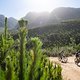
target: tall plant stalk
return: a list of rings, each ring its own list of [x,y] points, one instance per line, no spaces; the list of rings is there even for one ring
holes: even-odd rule
[[[19,76],[19,80],[24,80],[24,63],[25,51],[26,38],[27,33],[27,29],[26,28],[27,22],[23,20],[21,20],[19,21],[20,31],[20,57],[19,61],[20,69]]]

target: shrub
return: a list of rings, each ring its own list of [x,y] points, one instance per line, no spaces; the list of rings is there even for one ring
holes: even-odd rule
[[[47,58],[43,53],[42,50],[42,43],[39,38],[32,38],[28,41],[26,38],[26,37],[28,30],[26,28],[27,22],[23,20],[20,20],[19,23],[20,28],[19,29],[19,39],[15,40],[14,40],[8,32],[7,27],[7,17],[5,20],[5,29],[4,33],[0,38],[0,80],[62,80],[61,71],[62,70],[60,66],[61,65],[55,64],[55,66],[53,66],[53,65]],[[28,44],[28,46],[32,46],[28,49],[26,49],[26,45]],[[29,44],[27,43],[30,42]]]

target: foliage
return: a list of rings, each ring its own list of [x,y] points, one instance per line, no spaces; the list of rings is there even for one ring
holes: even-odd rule
[[[78,21],[74,20],[72,21],[66,21],[59,24],[57,24],[47,25],[42,27],[31,29],[29,31],[29,36],[35,36],[33,37],[37,36],[43,41],[43,45],[44,49],[45,47],[49,47],[53,46],[53,47],[57,45],[60,46],[65,46],[70,44],[71,42],[71,38],[75,40],[75,44],[79,44],[80,42],[80,20]]]
[[[59,54],[60,53],[63,51],[64,55],[68,57],[68,56],[72,56],[76,51],[76,48],[75,48],[71,46],[67,46],[59,47],[55,46],[57,47],[54,47],[50,48],[52,47],[44,49],[43,48],[43,53],[47,55],[48,56],[57,57]]]
[[[70,56],[74,54],[72,53],[74,53],[79,50],[80,50],[80,20],[70,20],[68,21],[64,21],[59,24],[45,25],[45,26],[32,29],[29,30],[29,36],[35,36],[33,37],[37,36],[42,40],[43,44],[42,49],[43,47],[43,52],[49,56],[57,56],[59,52],[60,53],[62,51],[64,51],[64,53],[66,56]],[[33,33],[35,34],[32,34]]]
[[[5,18],[5,28],[4,32],[0,37],[0,80],[62,80],[61,70],[62,72],[62,70],[59,64],[55,64],[54,62],[54,66],[43,53],[41,47],[42,49],[42,43],[39,38],[35,37],[36,38],[31,38],[28,40],[26,39],[28,31],[26,28],[27,22],[28,21],[20,20],[19,23],[19,27],[20,25],[19,32],[19,39],[15,40],[12,37],[9,33],[7,27],[7,18]],[[25,47],[27,46],[30,48]]]

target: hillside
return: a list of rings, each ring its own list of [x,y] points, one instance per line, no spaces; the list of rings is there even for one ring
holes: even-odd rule
[[[59,24],[52,25],[48,25],[43,27],[39,27],[34,29],[30,29],[29,32],[29,36],[36,36],[40,37],[46,46],[52,46],[56,44],[57,45],[69,45],[71,42],[71,37],[74,41],[75,39],[75,43],[78,44],[80,43],[80,21],[78,20],[75,20],[71,21],[62,22]]]

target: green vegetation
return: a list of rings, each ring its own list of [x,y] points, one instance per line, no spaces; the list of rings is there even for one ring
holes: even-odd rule
[[[62,70],[59,64],[54,63],[54,65],[50,62],[46,56],[46,55],[43,54],[41,47],[42,47],[42,43],[39,38],[35,37],[36,38],[30,38],[29,40],[27,39],[26,38],[28,31],[26,28],[27,22],[23,20],[20,20],[19,23],[19,31],[18,35],[19,34],[18,38],[14,40],[11,35],[8,31],[7,26],[7,18],[5,18],[5,28],[4,32],[0,37],[0,80],[62,80],[61,71]]]
[[[64,53],[68,56],[72,55],[74,53],[78,50],[80,50],[79,45],[80,47],[80,20],[69,20],[67,21],[63,21],[62,23],[53,25],[48,25],[41,27],[33,29],[30,29],[29,32],[29,36],[33,36],[33,37],[37,36],[42,40],[43,44],[43,49],[45,50],[42,50],[48,54],[46,55],[53,56],[58,56],[56,55],[62,51],[64,51]],[[32,34],[33,33],[35,34]]]

